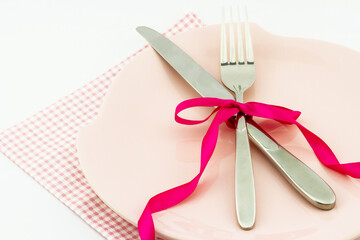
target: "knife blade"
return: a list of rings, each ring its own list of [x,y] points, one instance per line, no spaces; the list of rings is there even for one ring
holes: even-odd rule
[[[326,210],[332,209],[335,205],[336,198],[334,192],[326,182],[317,174],[273,139],[269,137],[257,126],[247,123],[249,139],[257,146],[293,187],[308,201],[315,206],[321,209]],[[233,95],[222,85],[180,48],[175,44],[164,36],[151,28],[141,26],[136,28],[139,34],[143,36],[157,53],[166,61],[203,97],[212,97],[226,99],[234,99]]]

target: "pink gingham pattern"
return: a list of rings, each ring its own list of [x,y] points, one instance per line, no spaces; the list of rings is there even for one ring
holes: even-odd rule
[[[20,123],[0,133],[0,151],[16,164],[47,190],[78,215],[88,224],[107,239],[116,240],[122,240],[139,239],[137,228],[120,217],[99,199],[87,182],[80,168],[76,150],[76,141],[78,130],[83,126],[91,122],[97,114],[104,96],[117,73],[135,56],[145,48],[144,47],[107,71],[99,77],[74,92]],[[188,13],[166,32],[166,35],[173,35],[191,28],[203,27],[203,24],[196,14]]]

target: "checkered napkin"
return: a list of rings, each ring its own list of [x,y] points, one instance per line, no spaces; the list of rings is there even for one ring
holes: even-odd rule
[[[137,228],[120,217],[99,199],[87,182],[80,168],[75,145],[77,134],[79,129],[92,121],[96,116],[101,105],[102,100],[115,76],[130,60],[145,48],[144,47],[91,82],[24,121],[0,133],[0,151],[16,164],[47,190],[78,215],[88,224],[107,239],[117,240],[122,239],[127,240],[139,238]],[[166,35],[173,35],[191,28],[197,28],[204,25],[195,13],[188,13],[174,26],[167,30]]]

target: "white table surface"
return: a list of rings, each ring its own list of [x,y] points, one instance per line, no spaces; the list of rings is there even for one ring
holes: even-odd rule
[[[189,11],[197,12],[207,25],[218,23],[220,18],[219,6],[230,1],[194,0],[171,1],[167,0],[136,1],[106,0],[69,0],[55,1],[35,0],[31,1],[19,0],[0,0],[0,132],[33,114],[85,84],[144,45],[145,41],[134,31],[137,25],[147,25],[160,31],[164,31]],[[0,239],[9,240],[35,239],[39,240],[76,239],[96,240],[104,239],[61,203],[4,156],[0,154],[0,187],[1,191],[0,206]],[[313,38],[333,42],[360,51],[360,2],[353,0],[304,0],[300,1],[272,0],[253,0],[247,2],[250,20],[273,33],[295,37]]]

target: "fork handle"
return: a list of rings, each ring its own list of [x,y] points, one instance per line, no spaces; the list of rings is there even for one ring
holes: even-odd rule
[[[248,122],[247,123],[247,129],[250,140],[262,151],[285,178],[305,199],[315,206],[326,211],[332,209],[335,205],[336,198],[334,192],[324,180],[307,166],[303,163],[274,140],[266,135],[258,125],[254,125]]]
[[[235,193],[236,209],[237,217],[240,227],[246,230],[252,229],[254,225],[255,221],[255,191],[253,171],[250,150],[250,148],[247,130],[246,121],[244,116],[239,116],[236,131],[236,145],[235,180]]]

